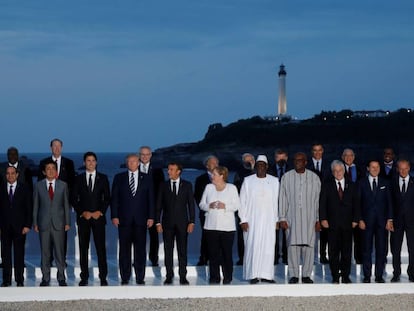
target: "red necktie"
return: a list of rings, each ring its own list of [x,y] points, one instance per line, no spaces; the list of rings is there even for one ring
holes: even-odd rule
[[[53,186],[52,188],[52,184],[50,181],[48,191],[50,199],[53,200],[54,195]]]
[[[338,191],[339,199],[342,200],[343,198],[343,193],[344,195],[342,187],[340,182],[338,182]]]

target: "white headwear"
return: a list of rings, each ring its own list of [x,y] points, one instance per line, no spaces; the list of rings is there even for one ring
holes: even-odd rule
[[[256,162],[257,162],[261,161],[266,163],[267,165],[268,163],[267,156],[265,155],[258,155],[257,160],[256,158]]]

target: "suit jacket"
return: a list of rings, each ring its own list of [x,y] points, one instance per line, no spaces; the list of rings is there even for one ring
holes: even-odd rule
[[[357,187],[355,184],[349,181],[345,180],[345,185],[343,191],[343,199],[340,200],[335,178],[331,178],[322,183],[319,204],[319,220],[328,220],[329,226],[332,230],[339,229],[347,229],[352,230],[352,222],[359,222],[360,218],[360,209],[358,192]]]
[[[413,177],[409,177],[409,179],[406,184],[406,193],[402,194],[400,189],[399,182],[399,177],[397,174],[392,180],[391,188],[392,190],[393,212],[394,214],[394,226],[398,226],[404,218],[405,223],[410,223],[414,225],[414,181]]]
[[[329,179],[332,175],[330,165],[331,164],[327,162],[325,158],[322,158],[322,164],[320,168],[320,171],[317,171],[315,166],[314,165],[312,157],[311,157],[308,159],[308,163],[306,168],[312,171],[319,176],[321,182],[322,182],[326,179]]]
[[[204,191],[204,190],[207,184],[211,183],[210,177],[209,176],[207,172],[203,174],[198,176],[195,181],[194,197],[197,204],[198,207]]]
[[[185,229],[189,223],[195,223],[195,213],[194,198],[192,188],[192,184],[189,182],[180,178],[178,189],[178,194],[176,195],[172,192],[170,180],[166,181],[161,184],[157,200],[156,211],[156,223],[160,223],[162,213],[162,224],[164,228],[173,228],[175,224]]]
[[[17,169],[19,174],[18,178],[18,182],[27,184],[28,187],[31,192],[33,189],[32,173],[30,169],[26,164],[24,161],[19,160],[17,165]],[[8,166],[9,168],[9,162],[7,161],[8,162],[3,162],[0,166],[0,173],[2,177],[2,181],[5,183],[7,182],[6,179],[6,170]]]
[[[74,163],[72,160],[65,157],[61,156],[60,170],[59,174],[58,179],[63,181],[67,183],[69,190],[70,192],[72,188],[75,180],[76,173],[74,167]],[[45,165],[48,161],[52,160],[52,156],[46,158],[41,160],[39,166],[39,172],[38,179],[39,181],[45,178],[43,174],[44,169]]]
[[[34,188],[33,205],[33,225],[37,225],[40,231],[49,230],[51,225],[56,230],[64,230],[65,225],[70,225],[70,211],[68,187],[66,183],[60,180],[56,179],[55,182],[54,196],[53,200],[50,200],[48,190],[48,186],[45,179],[37,182]]]
[[[134,225],[141,226],[146,226],[148,219],[154,219],[155,217],[154,197],[153,190],[153,182],[151,176],[147,174],[138,171],[138,187],[135,196],[133,196],[129,187],[129,173],[128,171],[117,174],[114,178],[112,187],[111,208],[111,218],[119,218],[119,226],[130,226]]]
[[[366,178],[361,179],[358,186],[360,198],[361,214],[361,218],[368,226],[377,223],[385,226],[388,219],[393,219],[393,209],[392,205],[391,192],[389,182],[385,179],[381,177],[377,178],[377,190],[375,194],[372,192],[368,177],[364,177]]]
[[[12,202],[10,202],[8,192],[7,183],[3,183],[0,190],[0,228],[3,229],[9,226],[13,228],[15,232],[21,233],[21,231],[24,227],[31,228],[32,226],[32,219],[33,215],[32,210],[32,193],[27,185],[18,181],[14,193]]]
[[[392,180],[395,177],[399,175],[397,169],[397,161],[395,160],[394,159],[392,167],[387,175],[384,162],[381,162],[380,165],[380,171],[379,176],[388,180]]]
[[[268,170],[268,174],[269,174],[279,179],[279,183],[281,179],[281,176],[280,179],[278,175],[276,163],[272,164],[274,165],[269,166]],[[282,175],[289,171],[290,169],[288,164],[287,164],[283,167],[283,171]]]
[[[77,213],[78,221],[81,216],[83,212],[87,211],[92,212],[100,211],[102,213],[106,224],[106,219],[105,214],[109,205],[110,199],[110,193],[109,182],[107,176],[96,171],[95,179],[92,191],[90,191],[87,182],[86,172],[76,176],[73,190],[71,196],[71,203]]]
[[[356,176],[356,181],[354,181],[355,183],[359,181],[361,179],[367,175],[367,171],[360,166],[355,164]],[[348,181],[350,179],[349,176],[346,165],[344,162],[345,168],[345,177]]]
[[[151,162],[148,170],[148,175],[150,175],[152,179],[153,183],[153,190],[155,198],[154,202],[155,202],[157,197],[160,186],[165,180],[163,169],[158,167],[154,167]]]

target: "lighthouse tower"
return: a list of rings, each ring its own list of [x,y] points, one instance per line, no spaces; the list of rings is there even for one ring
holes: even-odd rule
[[[286,91],[286,84],[285,79],[286,75],[285,66],[281,63],[280,68],[278,75],[279,77],[279,89],[278,108],[278,115],[285,115],[287,112]]]

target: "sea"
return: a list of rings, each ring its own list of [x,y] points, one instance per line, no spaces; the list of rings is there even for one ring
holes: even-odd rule
[[[111,185],[114,177],[117,173],[127,170],[124,165],[126,156],[128,152],[103,152],[97,154],[98,162],[98,171],[107,175]],[[196,264],[198,260],[201,235],[201,227],[198,215],[199,210],[196,207],[196,224],[194,232],[188,236],[188,261],[190,265]],[[118,234],[117,230],[111,223],[109,208],[106,214],[107,222],[106,230],[107,238],[107,246],[108,260],[116,260],[118,251]],[[77,241],[76,220],[74,211],[72,211],[72,223],[71,228],[68,233],[68,244],[67,261],[78,262],[79,252]],[[26,256],[33,257],[35,261],[40,260],[39,238],[37,234],[32,229],[27,236],[26,245]],[[21,153],[19,155],[21,159],[28,162],[33,171],[37,170],[40,160],[49,156],[50,153]],[[80,173],[84,172],[83,161],[83,153],[63,153],[64,156],[73,160],[75,165],[75,172]],[[195,179],[206,171],[192,168],[184,168],[181,177],[194,185]],[[7,155],[3,152],[0,156],[0,162],[7,162]],[[91,247],[91,253],[92,259],[96,257],[95,248]],[[229,172],[229,181],[233,181],[234,172]],[[160,234],[160,253],[162,253],[162,238]],[[233,249],[235,254],[237,249],[235,240]],[[164,174],[167,179],[167,168],[164,168]],[[37,182],[36,172],[32,181]],[[91,243],[93,246],[93,239],[91,236]]]

